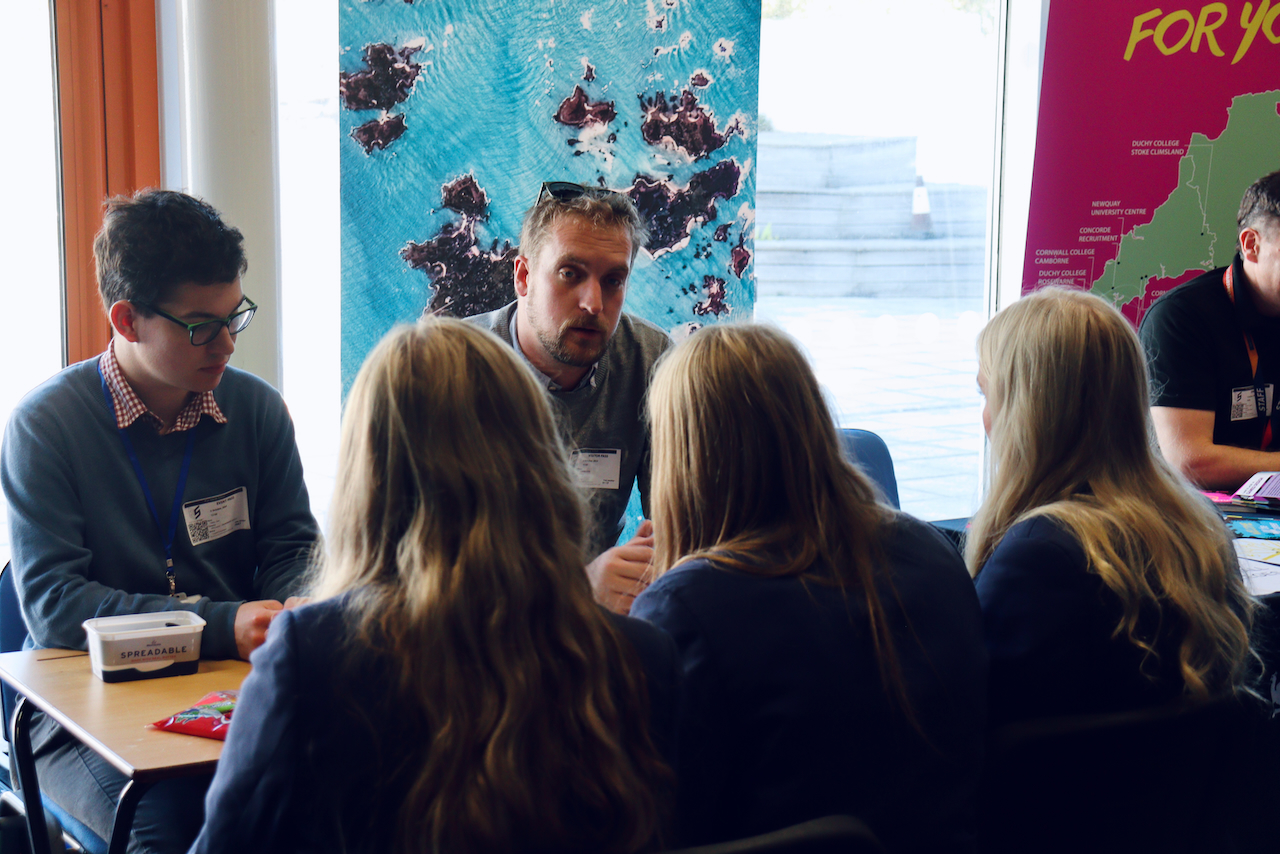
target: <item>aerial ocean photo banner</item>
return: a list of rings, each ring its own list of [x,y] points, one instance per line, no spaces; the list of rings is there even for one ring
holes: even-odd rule
[[[652,231],[632,276],[625,308],[676,334],[713,322],[751,316],[755,296],[753,254],[760,0],[602,0],[596,3],[548,0],[342,0],[340,12],[342,315],[342,375],[344,395],[368,350],[395,323],[412,321],[428,310],[462,317],[496,308],[514,299],[512,276],[521,220],[545,180],[561,180],[602,186],[630,195]]]
[[[1280,164],[1280,3],[1246,0],[1158,6],[1150,0],[1110,0],[1106,3],[1054,2],[1048,17],[1028,234],[1022,284],[1024,292],[1055,283],[1090,289],[1114,301],[1135,324],[1156,297],[1206,270],[1229,264],[1235,250],[1237,208],[1245,187]]]

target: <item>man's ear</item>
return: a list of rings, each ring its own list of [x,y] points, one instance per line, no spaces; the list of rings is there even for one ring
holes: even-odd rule
[[[108,312],[109,319],[113,329],[127,341],[135,343],[140,339],[135,325],[137,316],[135,308],[129,301],[119,300],[112,304]]]
[[[1242,257],[1247,261],[1251,263],[1257,263],[1259,256],[1261,236],[1258,230],[1253,228],[1245,228],[1239,233],[1238,242]]]
[[[514,268],[514,285],[517,295],[522,298],[526,297],[528,293],[528,278],[530,270],[530,259],[525,256],[521,255],[516,258]]]

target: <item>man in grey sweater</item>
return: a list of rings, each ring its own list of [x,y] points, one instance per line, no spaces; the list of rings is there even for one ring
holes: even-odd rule
[[[112,342],[101,356],[70,366],[30,393],[11,414],[0,453],[0,480],[7,501],[16,587],[30,634],[27,646],[85,648],[83,620],[92,617],[178,609],[195,611],[206,620],[200,651],[205,658],[247,658],[301,582],[316,533],[291,422],[280,395],[261,379],[227,366],[237,335],[247,327],[256,307],[241,291],[240,277],[246,267],[242,236],[205,203],[180,193],[146,190],[133,198],[112,199],[94,246],[100,292],[112,327]],[[35,715],[32,732],[40,784],[47,795],[104,839],[110,834],[116,800],[126,780],[119,772],[47,717]],[[201,825],[207,777],[166,781],[147,791],[138,804],[129,851],[186,851]]]
[[[573,450],[573,460],[579,482],[591,495],[590,564],[586,567],[598,602],[624,615],[646,583],[644,576],[652,557],[652,525],[646,519],[629,542],[616,546],[633,483],[638,484],[644,512],[648,515],[649,471],[649,435],[643,412],[644,397],[657,359],[672,343],[666,334],[654,325],[622,311],[634,258],[647,239],[646,229],[631,201],[624,194],[565,182],[547,182],[522,224],[520,255],[515,262],[516,301],[498,310],[470,318],[511,344],[538,377],[557,406]]]

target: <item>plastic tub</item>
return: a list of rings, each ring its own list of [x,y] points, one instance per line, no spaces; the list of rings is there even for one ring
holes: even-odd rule
[[[87,634],[87,644],[93,673],[105,682],[114,682],[192,674],[198,669],[202,631],[207,621],[193,612],[177,610],[88,619],[82,624]]]

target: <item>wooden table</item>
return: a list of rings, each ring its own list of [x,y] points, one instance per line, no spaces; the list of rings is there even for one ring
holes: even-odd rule
[[[137,802],[151,784],[167,778],[212,773],[222,750],[222,741],[156,730],[147,726],[192,705],[210,691],[237,689],[250,670],[247,661],[201,661],[197,674],[108,684],[93,675],[87,653],[65,650],[36,650],[0,654],[0,677],[23,695],[14,714],[13,745],[34,854],[48,851],[28,724],[31,705],[37,707],[117,768],[129,780],[121,794],[109,844],[109,852],[124,852]]]

